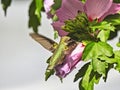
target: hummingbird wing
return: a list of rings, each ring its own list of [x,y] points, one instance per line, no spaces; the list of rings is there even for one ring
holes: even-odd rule
[[[55,50],[58,44],[59,43],[57,43],[51,39],[44,36],[40,34],[34,33],[30,33],[30,36],[41,45],[46,49],[53,53],[54,53]]]

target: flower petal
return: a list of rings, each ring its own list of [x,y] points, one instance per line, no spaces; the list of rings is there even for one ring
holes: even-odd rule
[[[83,11],[83,7],[84,5],[81,1],[77,0],[62,0],[61,8],[59,8],[56,12],[57,15],[60,21],[64,22],[65,20],[74,18],[77,14],[79,10],[80,11]]]
[[[102,21],[105,17],[109,15],[118,13],[120,10],[120,4],[117,4],[113,3],[109,10],[107,10],[109,11],[105,13],[99,20],[100,21]]]
[[[106,13],[110,8],[112,4],[113,0],[87,0],[84,7],[85,11],[87,15],[90,20],[98,19]]]
[[[67,77],[65,76],[70,72],[70,68],[69,68],[68,64],[64,64],[66,65],[59,65],[55,67],[56,73],[56,75],[60,77],[61,78]]]
[[[58,65],[55,67],[56,75],[60,77],[61,78],[67,77],[65,76],[67,75],[73,70],[80,60],[81,60],[83,51],[85,47],[82,43],[79,43],[76,47],[71,53],[66,56],[64,62],[62,64]]]
[[[54,3],[54,0],[44,0],[44,7],[46,14],[47,12],[47,17],[50,18],[52,17],[51,12],[50,14],[51,7]]]
[[[71,68],[73,68],[74,68],[81,58],[82,56],[83,51],[85,47],[82,43],[79,43],[76,47],[72,52],[71,54],[66,57],[66,61],[69,63]],[[72,66],[73,67],[71,67],[71,66]]]
[[[56,30],[57,30],[59,35],[62,37],[63,36],[65,36],[69,33],[67,32],[66,32],[60,28],[65,24],[59,21],[55,22],[53,22],[52,25],[55,31]]]
[[[48,13],[50,11],[51,7],[54,3],[54,0],[44,0],[44,4],[45,12]]]

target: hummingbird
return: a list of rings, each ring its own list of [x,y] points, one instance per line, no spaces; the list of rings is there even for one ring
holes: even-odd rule
[[[66,55],[69,54],[77,45],[79,43],[67,36],[64,36],[60,38],[60,42],[58,43],[51,39],[43,35],[36,33],[30,33],[30,36],[41,45],[46,49],[52,53],[54,54],[47,60],[48,66],[46,70],[46,76],[45,80],[47,80],[50,76],[54,74],[54,69],[56,65],[62,64],[64,60]]]

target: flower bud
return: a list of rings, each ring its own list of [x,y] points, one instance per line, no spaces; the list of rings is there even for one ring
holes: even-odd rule
[[[76,66],[80,60],[81,60],[83,51],[85,47],[82,43],[79,43],[76,47],[70,54],[66,55],[65,59],[63,63],[58,65],[55,67],[56,75],[60,77],[61,78],[67,77],[65,76],[68,75]]]

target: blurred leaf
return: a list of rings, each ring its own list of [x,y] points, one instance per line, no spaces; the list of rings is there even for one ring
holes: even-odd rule
[[[86,0],[79,0],[82,1],[84,4]]]
[[[82,58],[84,61],[89,60],[94,58],[98,58],[98,56],[104,55],[108,56],[112,56],[113,54],[113,48],[108,44],[104,42],[92,42],[88,44],[85,48],[83,53]]]
[[[58,19],[57,15],[55,14],[56,15],[53,14],[52,20],[55,21],[59,20]]]
[[[120,25],[116,25],[115,27],[117,31],[120,31]]]
[[[57,31],[55,29],[54,32],[54,39],[57,39],[58,37],[59,36]]]
[[[36,8],[35,13],[37,16],[40,21],[41,19],[41,11],[43,7],[43,0],[35,0],[36,4]]]
[[[32,27],[34,32],[37,33],[38,31],[38,26],[40,26],[40,18],[42,17],[38,18],[38,15],[35,14],[36,9],[36,5],[35,0],[33,0],[29,8],[29,28]]]
[[[61,4],[62,0],[54,0],[54,3],[56,3],[52,5],[52,9],[56,10],[60,8],[61,6]]]
[[[84,76],[87,70],[90,63],[88,63],[84,65],[78,72],[75,76],[74,81],[75,82],[79,79]]]
[[[120,43],[119,41],[116,45],[119,47],[120,47]]]
[[[7,9],[11,4],[11,1],[13,0],[1,0],[2,6],[6,17]]]
[[[54,0],[54,3],[51,8],[50,13],[53,17],[52,19],[53,21],[57,21],[58,19],[58,17],[56,15],[56,10],[60,8],[61,6],[62,0]]]
[[[114,3],[120,3],[120,0],[113,0]]]
[[[120,38],[119,36],[119,42],[116,44],[119,48],[120,46]]]

